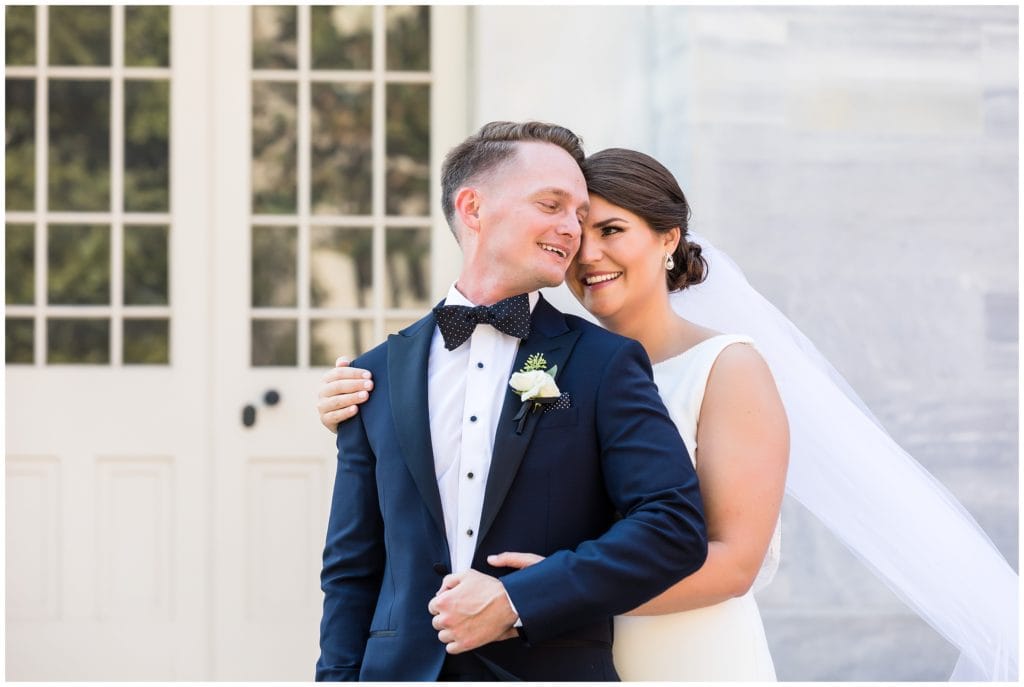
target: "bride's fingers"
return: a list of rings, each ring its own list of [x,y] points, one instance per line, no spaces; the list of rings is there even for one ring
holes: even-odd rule
[[[372,374],[370,371],[360,368],[345,366],[347,367],[336,367],[328,369],[322,376],[321,380],[325,385],[340,380],[367,380],[372,379]]]
[[[347,379],[327,383],[321,386],[318,392],[318,406],[322,406],[324,410],[330,410],[342,407],[353,402],[362,402],[356,399],[360,393],[365,393],[373,389],[374,384],[371,380],[357,379]],[[361,400],[366,400],[364,395]]]
[[[506,567],[520,569],[524,568],[544,560],[544,557],[533,553],[513,552],[505,552],[488,556],[487,559],[488,564],[494,567]]]

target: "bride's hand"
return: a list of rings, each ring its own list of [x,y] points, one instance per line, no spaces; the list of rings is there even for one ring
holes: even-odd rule
[[[318,395],[317,407],[321,423],[333,433],[337,433],[337,426],[342,422],[354,416],[358,411],[358,405],[366,401],[373,387],[372,374],[366,370],[350,367],[350,361],[344,357],[339,357],[336,361],[336,366],[324,375]]]
[[[487,563],[493,567],[500,568],[506,567],[510,568],[523,569],[544,560],[545,557],[533,553],[511,552],[504,552],[499,554],[487,556]]]

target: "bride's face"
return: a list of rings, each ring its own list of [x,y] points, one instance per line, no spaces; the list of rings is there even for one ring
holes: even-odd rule
[[[641,217],[598,196],[591,195],[590,210],[583,226],[581,246],[566,275],[566,282],[575,296],[586,309],[602,321],[634,310],[653,294],[667,291],[665,263],[665,254],[674,238],[670,235],[656,233]]]

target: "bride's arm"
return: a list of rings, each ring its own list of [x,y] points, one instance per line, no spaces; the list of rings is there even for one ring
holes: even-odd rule
[[[628,615],[658,615],[708,606],[747,593],[757,576],[776,525],[783,495],[789,450],[788,422],[775,384],[767,365],[755,349],[746,345],[731,345],[721,353],[709,377],[697,428],[697,469],[708,531],[709,545],[707,561],[699,570],[633,611]]]

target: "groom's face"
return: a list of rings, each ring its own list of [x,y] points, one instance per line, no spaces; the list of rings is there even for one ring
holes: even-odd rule
[[[585,219],[589,204],[585,181],[579,166],[568,153],[556,145],[537,142],[522,142],[517,145],[516,155],[497,169],[479,187],[479,247],[481,255],[493,269],[495,278],[508,285],[508,291],[520,293],[562,283],[567,267],[579,248],[581,222]]]

